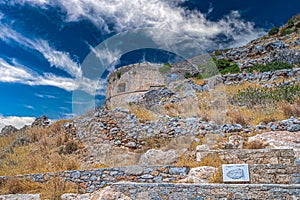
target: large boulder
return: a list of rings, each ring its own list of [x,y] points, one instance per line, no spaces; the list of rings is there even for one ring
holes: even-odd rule
[[[165,165],[174,163],[179,157],[180,155],[173,149],[171,149],[166,151],[151,149],[144,154],[140,157],[139,164],[142,165]]]
[[[203,183],[209,183],[212,178],[216,175],[217,169],[217,168],[209,166],[201,166],[203,167],[199,167],[193,168],[191,169],[188,175],[185,179],[179,181],[179,182],[186,183],[198,183],[196,184]]]
[[[104,189],[94,192],[91,196],[91,200],[131,200],[131,198],[127,196],[113,188],[109,187],[105,187]]]

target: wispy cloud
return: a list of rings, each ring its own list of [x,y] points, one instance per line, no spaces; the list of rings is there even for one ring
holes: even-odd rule
[[[31,105],[24,105],[25,108],[29,109],[34,110],[34,107]]]
[[[19,129],[23,127],[25,125],[29,125],[36,119],[33,117],[20,117],[14,116],[4,117],[0,115],[0,129],[1,131],[3,127],[7,125],[12,125]]]
[[[235,46],[246,43],[262,34],[262,30],[255,29],[254,24],[246,21],[242,20],[238,12],[234,11],[218,21],[211,21],[206,18],[206,14],[198,11],[190,11],[178,5],[187,0],[138,0],[134,1],[122,0],[45,0],[16,0],[9,2],[16,4],[16,3],[23,4],[27,3],[33,6],[40,6],[46,9],[52,6],[59,7],[66,12],[66,21],[79,21],[83,19],[87,19],[103,30],[108,32],[113,31],[119,32],[139,28],[150,27],[168,30],[190,36],[203,43],[204,47],[211,46],[217,46],[221,44],[214,44],[213,38],[220,34],[234,41],[226,46]],[[109,28],[108,24],[114,24],[113,30]],[[211,4],[208,13],[212,12],[213,8]]]
[[[37,85],[52,86],[53,86],[64,89],[68,91],[72,91],[76,89],[77,88],[77,84],[75,83],[74,79],[70,78],[60,77],[53,74],[47,73],[45,73],[42,75],[37,74],[37,73],[14,61],[14,65],[9,63],[3,59],[1,57],[0,60],[0,82],[17,83],[18,83],[35,86]]]
[[[40,98],[54,99],[58,98],[57,97],[52,95],[45,94],[35,93],[34,95]]]
[[[73,77],[81,76],[82,74],[81,70],[79,65],[71,59],[68,53],[59,51],[52,48],[47,41],[40,39],[31,39],[28,37],[26,37],[14,30],[10,27],[9,26],[2,23],[0,23],[0,39],[5,42],[7,43],[14,42],[26,48],[32,49],[37,51],[43,55],[45,59],[49,62],[51,66],[55,67],[67,72],[67,73]]]

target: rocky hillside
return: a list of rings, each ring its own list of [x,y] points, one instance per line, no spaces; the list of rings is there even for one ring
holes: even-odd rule
[[[208,65],[195,68],[190,72],[182,70],[175,77],[179,64],[172,65],[168,64],[158,66],[154,73],[150,63],[146,63],[117,70],[110,75],[110,97],[118,99],[123,104],[110,109],[108,104],[84,115],[70,120],[61,120],[50,123],[47,117],[37,118],[31,126],[27,126],[19,130],[10,125],[2,129],[0,136],[0,176],[0,193],[42,193],[42,198],[59,199],[62,193],[92,192],[107,186],[113,187],[102,190],[99,199],[106,199],[105,195],[117,197],[127,195],[125,199],[148,199],[144,195],[150,187],[159,187],[149,183],[164,183],[172,184],[168,190],[170,194],[163,194],[156,188],[155,193],[148,192],[150,196],[157,199],[155,195],[175,195],[177,199],[181,188],[188,187],[192,188],[186,196],[196,195],[204,191],[206,195],[213,194],[218,185],[192,186],[186,183],[222,183],[221,164],[245,163],[250,164],[251,181],[248,187],[253,189],[253,199],[273,199],[262,190],[274,186],[257,187],[250,184],[281,184],[278,190],[283,191],[279,195],[271,189],[267,189],[274,199],[283,199],[286,191],[286,184],[294,184],[292,189],[287,190],[299,194],[299,185],[300,131],[300,70],[299,66],[300,56],[300,15],[296,15],[283,27],[272,29],[268,36],[257,39],[242,47],[231,49],[214,51],[212,61],[222,75],[210,77],[206,72]],[[89,196],[63,195],[65,199],[93,198]],[[142,87],[133,98],[124,99],[123,93],[135,92]],[[131,184],[111,184],[122,181],[129,181],[141,184],[131,188]],[[134,78],[145,78],[142,86],[135,83]],[[159,74],[164,83],[156,83],[158,79],[152,74]],[[151,70],[139,74],[138,66]],[[229,193],[242,185],[227,187]],[[227,194],[217,191],[218,197],[227,198]],[[16,178],[20,174],[31,174]],[[289,197],[300,197],[291,193]],[[123,193],[114,192],[116,189]],[[138,198],[139,191],[143,191]]]
[[[299,66],[300,62],[300,13],[290,19],[286,24],[281,27],[275,27],[270,30],[267,36],[253,40],[248,44],[244,46],[237,48],[222,50],[214,51],[213,56],[216,56],[217,59],[224,59],[236,62],[240,68],[245,69],[258,64],[263,64],[271,62],[282,62],[297,65]]]

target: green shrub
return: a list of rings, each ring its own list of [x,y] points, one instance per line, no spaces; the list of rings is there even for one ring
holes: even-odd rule
[[[215,62],[218,70],[219,70],[222,75],[224,74],[233,73],[239,73],[240,71],[240,69],[236,63],[228,61],[229,60],[224,59],[220,59]]]
[[[202,74],[198,74],[197,77],[198,80],[203,79],[203,78]]]
[[[271,29],[270,30],[268,33],[269,37],[270,36],[274,35],[278,33],[280,28],[278,27],[274,27]]]
[[[186,72],[184,76],[186,79],[194,77],[193,76],[190,72]]]
[[[291,34],[293,32],[291,28],[283,28],[281,31],[281,36],[286,36],[284,35]]]
[[[261,65],[263,64],[256,65],[251,67],[246,70],[247,73],[252,73],[254,71],[266,72],[271,71],[286,69],[290,69],[293,68],[293,65],[286,63],[274,62],[270,62],[272,63],[268,63],[265,65]]]
[[[216,57],[217,56],[218,56],[222,54],[221,51],[217,50],[215,52]]]
[[[159,72],[165,74],[163,73],[167,73],[169,70],[170,72],[171,66],[169,63],[165,63],[162,67],[159,68]]]
[[[292,19],[290,19],[287,24],[289,25],[287,26],[293,26],[294,24],[294,20]]]

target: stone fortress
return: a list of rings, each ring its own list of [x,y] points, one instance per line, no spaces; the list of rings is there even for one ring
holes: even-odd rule
[[[189,63],[182,62],[171,66],[170,64],[156,64],[146,62],[140,63],[122,67],[114,71],[109,75],[108,79],[108,83],[106,95],[106,99],[108,107],[112,108],[119,107],[127,107],[128,103],[136,101],[137,98],[149,91],[167,87],[170,83],[185,79],[186,73],[199,74],[199,70]]]

